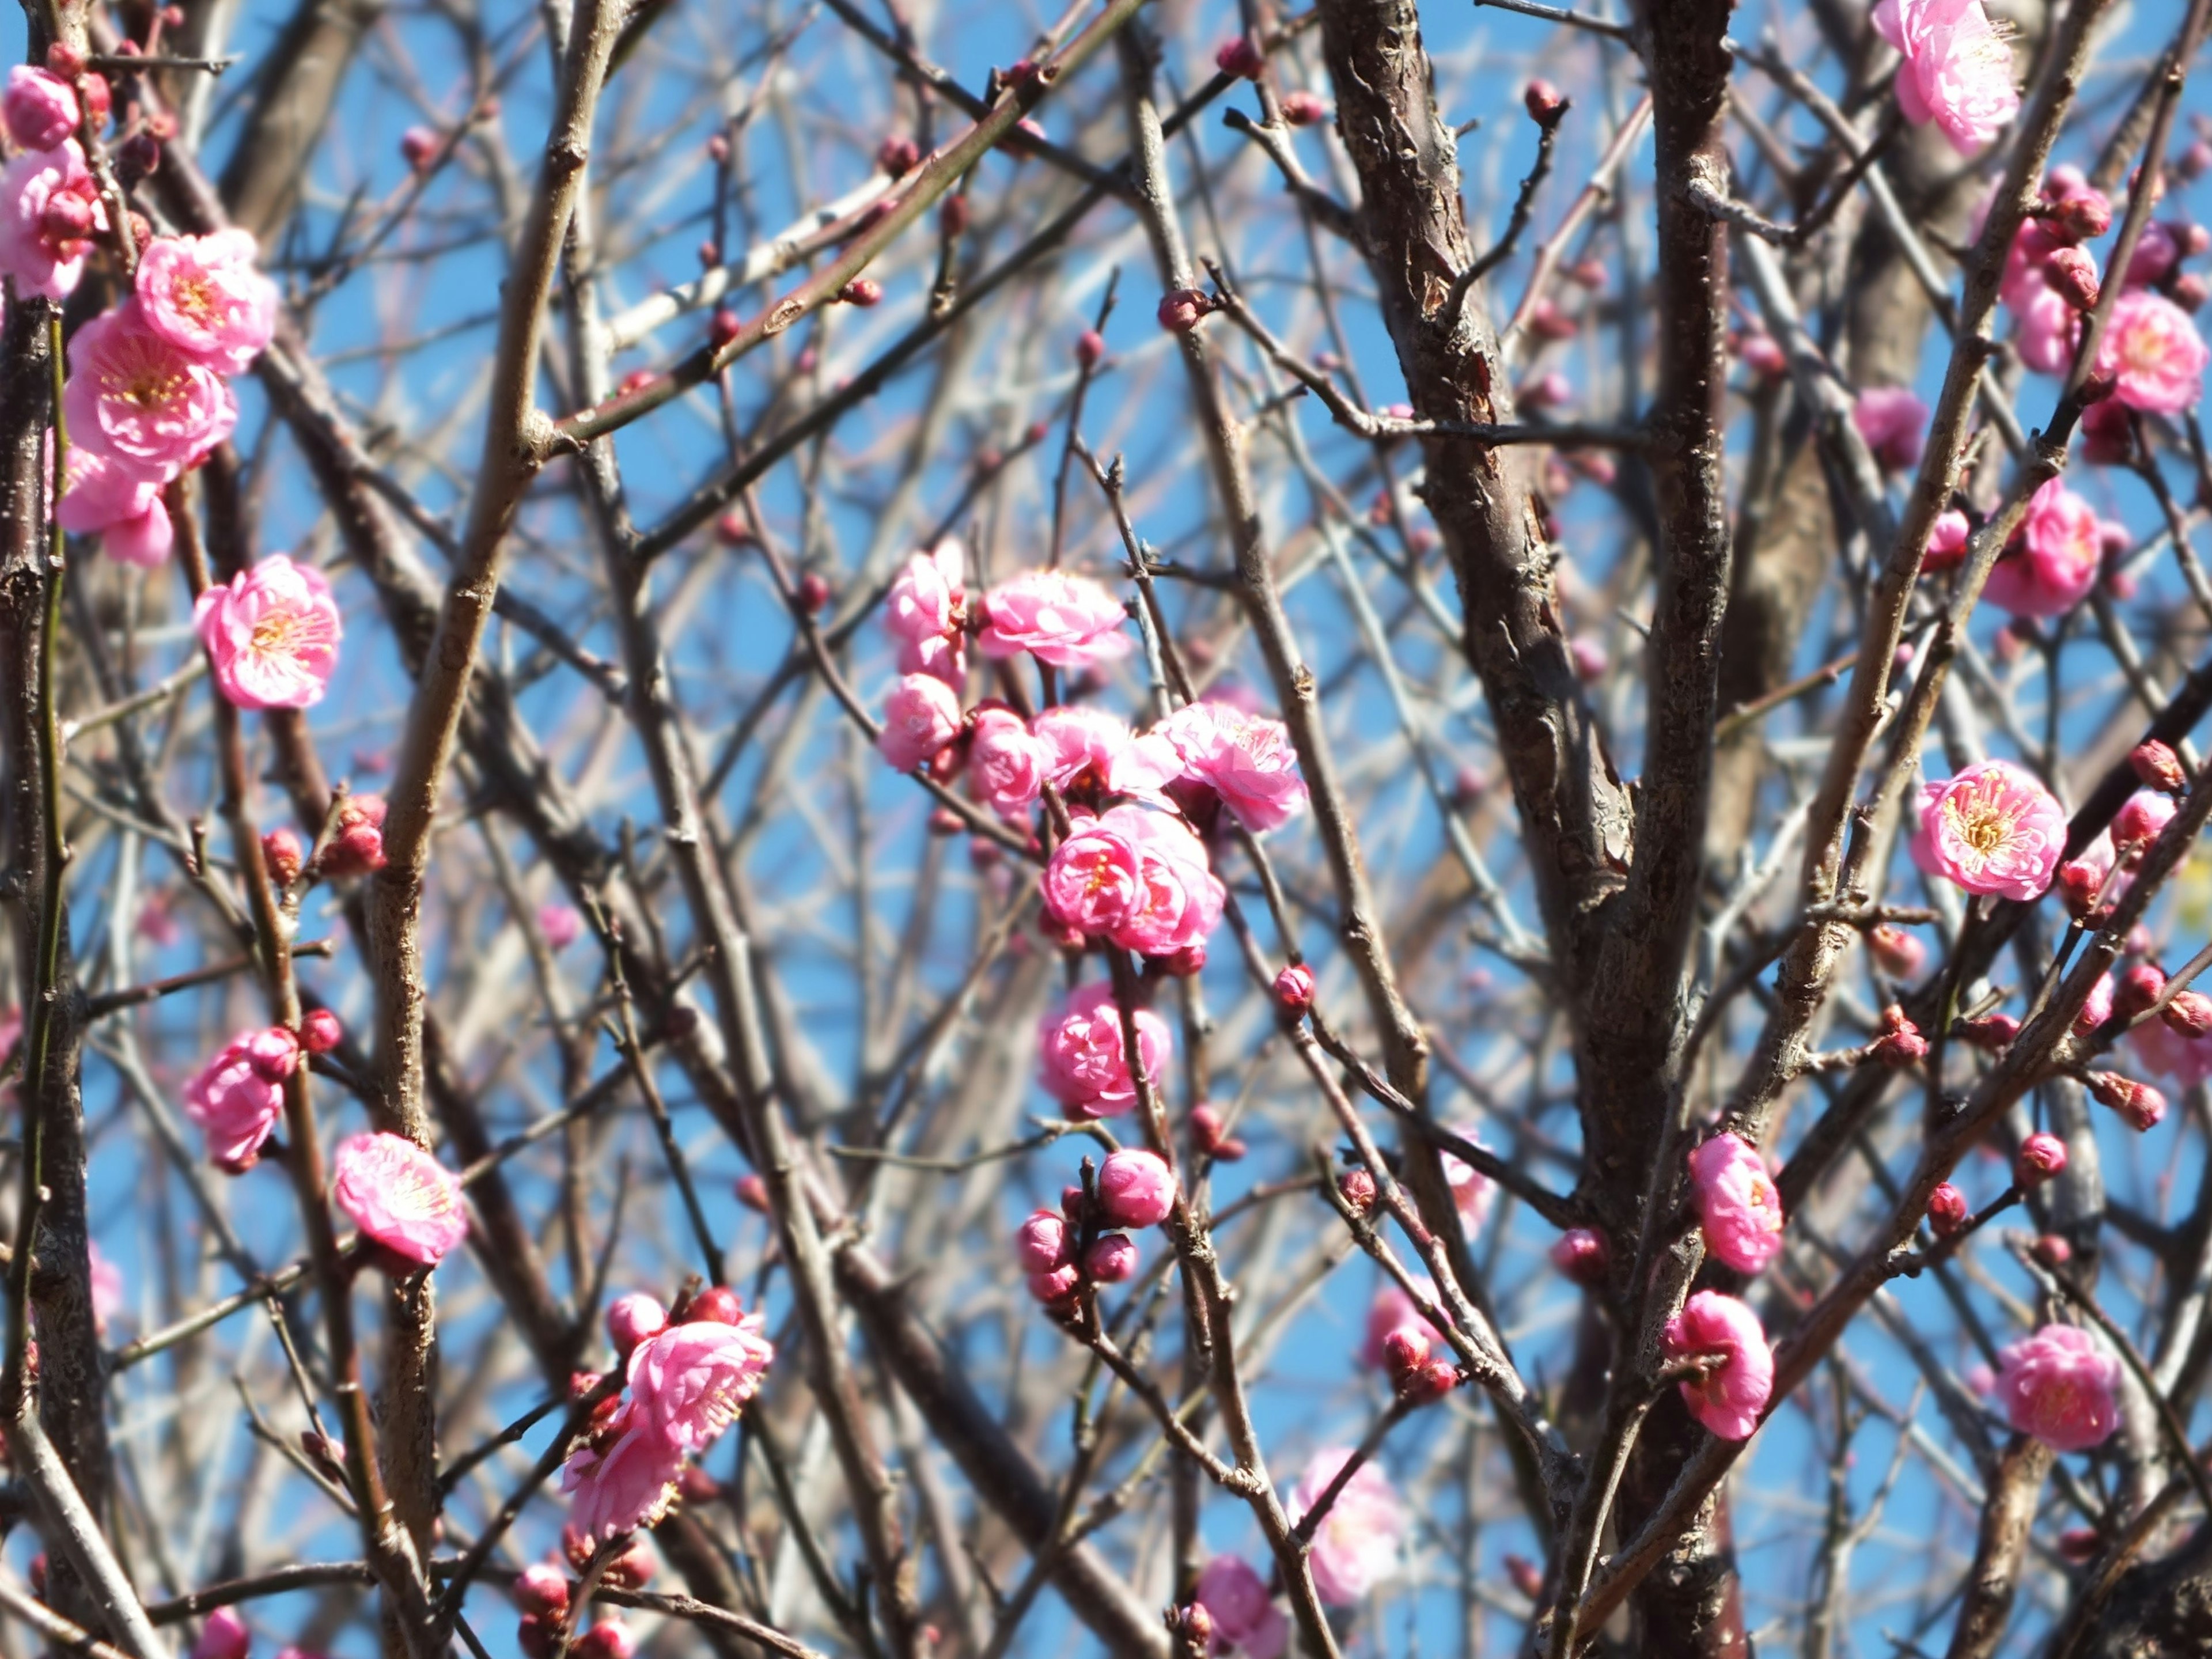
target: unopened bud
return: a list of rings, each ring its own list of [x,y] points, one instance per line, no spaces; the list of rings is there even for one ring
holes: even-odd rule
[[[1303,963],[1291,963],[1279,971],[1273,983],[1273,994],[1278,1007],[1292,1015],[1302,1014],[1312,1006],[1316,993],[1316,981],[1310,968]]]
[[[737,1178],[733,1187],[734,1195],[741,1205],[761,1214],[769,1214],[770,1208],[769,1197],[764,1178],[757,1173],[748,1173]]]
[[[946,196],[939,204],[939,221],[941,233],[947,237],[957,238],[965,233],[970,222],[970,212],[968,196],[963,191]]]
[[[2126,1122],[2139,1132],[2146,1132],[2161,1121],[2167,1105],[2164,1095],[2154,1086],[2109,1072],[2091,1073],[2088,1085],[2094,1099],[2114,1110]]]
[[[1318,94],[1310,91],[1299,90],[1285,94],[1279,102],[1285,120],[1291,126],[1304,126],[1319,123],[1328,118],[1329,111],[1327,102]]]
[[[1157,319],[1161,327],[1173,334],[1188,334],[1214,308],[1212,301],[1204,291],[1194,289],[1179,289],[1170,292],[1161,300],[1157,309]]]
[[[318,1008],[307,1012],[301,1021],[301,1044],[310,1054],[326,1054],[336,1048],[343,1039],[343,1029],[338,1017],[328,1008]]]
[[[1389,1332],[1381,1344],[1385,1368],[1394,1379],[1402,1379],[1427,1363],[1431,1346],[1424,1333],[1411,1326],[1401,1326]]]
[[[566,1576],[549,1564],[539,1562],[525,1568],[514,1581],[514,1597],[526,1612],[544,1617],[556,1617],[566,1611],[570,1602],[570,1586]]]
[[[2192,990],[2178,993],[2161,1011],[2160,1018],[2167,1027],[2186,1038],[2196,1039],[2212,1034],[2212,997]]]
[[[1508,1553],[1503,1558],[1507,1576],[1520,1593],[1540,1607],[1544,1606],[1545,1577],[1542,1569],[1535,1563],[1518,1554]]]
[[[1556,125],[1563,116],[1568,106],[1568,100],[1557,87],[1547,81],[1539,78],[1531,80],[1524,88],[1523,103],[1528,114],[1541,127],[1549,128]]]
[[[1139,1249],[1133,1239],[1121,1233],[1106,1233],[1093,1241],[1084,1259],[1085,1275],[1097,1283],[1111,1284],[1123,1282],[1134,1275],[1139,1264]]]
[[[1449,1359],[1435,1358],[1398,1381],[1395,1391],[1401,1399],[1413,1406],[1425,1405],[1439,1401],[1458,1386],[1462,1379],[1457,1365]]]
[[[2023,1189],[2036,1187],[2063,1171],[2068,1162],[2065,1144],[2056,1136],[2043,1131],[2030,1134],[2021,1145],[2015,1160],[2014,1172],[2015,1183]]]
[[[2045,1234],[2037,1237],[2030,1248],[2030,1253],[2035,1261],[2049,1269],[2065,1266],[2072,1261],[2073,1250],[2069,1242],[2063,1237],[2054,1234]]]
[[[1970,1212],[1963,1194],[1948,1182],[1939,1184],[1929,1195],[1927,1215],[1931,1230],[1938,1238],[1951,1237],[1962,1231],[1969,1219]]]
[[[2076,310],[2086,313],[2095,307],[2101,288],[2094,259],[2086,250],[2074,246],[2061,246],[2048,256],[2044,267],[2051,288]]]
[[[715,311],[710,321],[709,332],[709,346],[718,353],[735,340],[743,329],[743,323],[737,313],[726,307],[720,307]]]
[[[1893,1004],[1884,1010],[1883,1017],[1887,1030],[1873,1045],[1873,1057],[1886,1065],[1900,1068],[1917,1063],[1927,1055],[1929,1045],[1919,1030],[1899,1006]]]
[[[809,616],[817,615],[827,606],[830,598],[830,590],[825,579],[817,573],[809,571],[803,574],[796,585],[795,598],[800,610]]]
[[[2057,881],[2064,904],[2069,915],[2078,918],[2087,917],[2095,905],[2105,882],[2105,872],[2090,862],[2076,860],[2063,864],[2058,872]]]
[[[441,140],[435,132],[427,127],[415,126],[404,131],[399,141],[400,155],[410,170],[419,173],[427,169],[440,148]]]
[[[1568,1229],[1552,1246],[1549,1254],[1553,1265],[1572,1282],[1589,1289],[1603,1285],[1607,1273],[1609,1253],[1603,1235],[1589,1228]]]
[[[895,179],[915,169],[921,159],[920,147],[913,137],[903,135],[894,135],[884,139],[878,148],[876,159],[882,170]]]
[[[2111,203],[2101,192],[2087,192],[2067,198],[2057,204],[2043,221],[2051,232],[2067,241],[2077,243],[2102,237],[2110,228],[2112,217]]]
[[[1338,1190],[1347,1206],[1356,1214],[1364,1215],[1372,1211],[1377,1197],[1377,1187],[1373,1175],[1364,1168],[1356,1168],[1340,1174],[1337,1182]]]
[[[2113,1014],[2118,1018],[2130,1021],[2150,1008],[2164,992],[2166,978],[2162,969],[2150,963],[2138,963],[2121,975],[2113,997]]]
[[[281,826],[266,832],[262,838],[262,849],[265,866],[271,880],[280,888],[289,887],[297,880],[304,866],[304,851],[297,835],[289,827]]]
[[[1256,82],[1263,76],[1266,59],[1255,42],[1246,36],[1240,36],[1218,47],[1215,57],[1218,68],[1223,74]]]
[[[1867,936],[1869,949],[1881,970],[1893,979],[1905,980],[1917,976],[1924,963],[1927,946],[1917,935],[1898,926],[1881,924],[1870,930]]]
[[[840,291],[839,297],[847,303],[865,308],[878,305],[884,295],[880,283],[867,277],[856,277],[847,283]]]
[[[1096,329],[1086,329],[1078,338],[1073,351],[1079,367],[1086,371],[1095,368],[1105,356],[1106,345],[1102,335]]]
[[[2146,787],[2173,793],[2183,793],[2188,785],[2188,775],[2175,750],[2168,744],[2155,738],[2140,744],[2130,752],[2130,763],[2139,781]]]

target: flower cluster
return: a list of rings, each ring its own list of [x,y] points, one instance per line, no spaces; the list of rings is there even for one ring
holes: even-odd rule
[[[623,1395],[606,1401],[582,1443],[563,1466],[562,1489],[573,1495],[571,1523],[585,1540],[608,1540],[655,1522],[674,1498],[686,1456],[702,1452],[727,1428],[756,1391],[774,1353],[759,1314],[745,1316],[735,1294],[716,1286],[691,1297],[667,1316],[647,1298],[624,1297],[617,1341],[629,1341]]]
[[[1082,1186],[1071,1185],[1063,1191],[1060,1210],[1038,1208],[1017,1230],[1014,1252],[1033,1296],[1048,1309],[1063,1316],[1073,1311],[1085,1285],[1120,1283],[1133,1276],[1140,1261],[1138,1247],[1127,1233],[1159,1224],[1170,1213],[1180,1189],[1173,1172],[1161,1158],[1144,1149],[1122,1149],[1111,1153],[1097,1173],[1095,1205]]]

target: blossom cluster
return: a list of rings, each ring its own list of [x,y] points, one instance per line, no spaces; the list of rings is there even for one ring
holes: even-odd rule
[[[658,1520],[675,1498],[687,1457],[703,1452],[720,1436],[755,1394],[775,1352],[759,1314],[746,1315],[735,1294],[717,1285],[681,1300],[669,1311],[642,1293],[623,1297],[609,1310],[609,1328],[624,1366],[625,1389],[601,1402],[582,1441],[564,1463],[562,1488],[572,1495],[571,1525],[585,1540],[610,1540]],[[599,1386],[599,1377],[577,1378],[580,1396]]]
[[[1025,1219],[1015,1235],[1015,1254],[1033,1296],[1046,1308],[1064,1316],[1073,1312],[1084,1287],[1125,1281],[1133,1276],[1139,1264],[1139,1251],[1128,1233],[1158,1225],[1168,1218],[1178,1196],[1178,1182],[1164,1159],[1144,1149],[1121,1149],[1109,1155],[1096,1175],[1095,1195],[1073,1183],[1064,1190],[1060,1211],[1040,1207]]]

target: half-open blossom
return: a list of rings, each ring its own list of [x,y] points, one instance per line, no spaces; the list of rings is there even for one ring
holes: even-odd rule
[[[1872,15],[1876,27],[1905,58],[1894,82],[1899,112],[1913,125],[1936,122],[1960,155],[1970,155],[1989,143],[2017,114],[2019,105],[2011,50],[1992,25],[1980,0],[1881,0]]]
[[[2070,1326],[2046,1325],[2002,1350],[1996,1393],[2012,1426],[2062,1453],[2080,1450],[2102,1444],[2118,1427],[2120,1364],[2087,1331]]]
[[[101,533],[105,551],[123,562],[149,568],[165,562],[173,544],[173,529],[156,477],[73,446],[66,453],[63,494],[55,515],[65,530],[76,534]]]
[[[202,1130],[211,1162],[234,1174],[252,1167],[285,1109],[282,1078],[269,1076],[264,1031],[240,1031],[186,1084],[183,1094],[187,1114]]]
[[[2057,799],[2027,770],[2000,759],[1968,768],[1945,783],[1927,808],[1923,823],[1939,872],[1968,891],[2023,901],[2034,899],[2047,889],[2064,848],[2068,823]]]
[[[1110,986],[1100,981],[1078,988],[1060,1008],[1046,1015],[1040,1027],[1041,1079],[1047,1091],[1079,1117],[1098,1118],[1124,1114],[1136,1103],[1135,1085],[1127,1060],[1121,1009]],[[1157,1088],[1171,1056],[1171,1036],[1166,1023],[1150,1009],[1138,1009],[1133,1015],[1139,1054],[1146,1076]]]
[[[968,764],[969,785],[978,799],[1004,817],[1014,821],[1024,817],[1041,793],[1043,780],[1043,750],[1021,717],[1006,708],[994,707],[979,709],[973,717]]]
[[[1705,1141],[1690,1154],[1688,1162],[1699,1201],[1702,1229],[1708,1250],[1725,1265],[1744,1273],[1759,1273],[1782,1248],[1784,1223],[1781,1198],[1759,1152],[1735,1133],[1722,1133]]]
[[[1403,1504],[1386,1474],[1370,1459],[1353,1473],[1314,1531],[1309,1561],[1316,1593],[1322,1602],[1333,1606],[1354,1606],[1395,1567],[1407,1518]],[[1352,1454],[1347,1448],[1330,1447],[1315,1452],[1287,1498],[1286,1510],[1294,1524],[1312,1509]]]
[[[386,1132],[355,1135],[340,1143],[332,1163],[331,1200],[367,1236],[403,1257],[433,1267],[466,1236],[469,1223],[459,1178],[407,1138]]]
[[[1115,1227],[1139,1230],[1158,1224],[1170,1212],[1177,1191],[1176,1178],[1163,1159],[1146,1149],[1126,1148],[1110,1154],[1101,1165],[1097,1178],[1097,1195],[1107,1222]]]
[[[258,270],[257,242],[250,233],[234,228],[204,236],[155,237],[142,252],[134,289],[148,326],[191,356],[225,374],[243,373],[272,338],[278,310],[276,285]]]
[[[1384,1370],[1393,1334],[1409,1331],[1426,1341],[1431,1333],[1429,1324],[1413,1297],[1395,1281],[1386,1278],[1381,1282],[1369,1307],[1360,1354],[1361,1363],[1370,1369]],[[1418,1278],[1424,1295],[1434,1299],[1434,1285],[1424,1275]]]
[[[2115,397],[2121,403],[2144,412],[2175,414],[2191,407],[2200,398],[2209,349],[2189,314],[2164,295],[2147,289],[2132,289],[2122,294],[2113,307],[2098,354],[2097,371],[2116,381]]]
[[[9,70],[3,94],[0,94],[0,113],[9,136],[20,149],[33,151],[52,150],[71,138],[79,126],[80,105],[73,89],[59,76],[45,69],[29,64],[16,64]]]
[[[683,1467],[683,1450],[649,1426],[640,1426],[635,1407],[626,1406],[606,1432],[611,1437],[604,1452],[586,1445],[571,1455],[563,1469],[562,1490],[572,1494],[570,1524],[586,1537],[606,1540],[659,1520],[677,1494],[676,1482]]]
[[[81,150],[73,140],[66,140],[55,149],[27,150],[0,171],[0,274],[13,278],[19,294],[63,301],[76,289],[94,237],[107,228],[106,212]]]
[[[699,1319],[668,1327],[640,1344],[629,1357],[627,1376],[638,1423],[681,1450],[702,1451],[725,1430],[755,1393],[775,1352],[757,1313],[733,1324]]]
[[[937,754],[957,735],[962,723],[958,697],[943,681],[927,673],[907,673],[886,700],[883,728],[877,743],[886,761],[900,772],[910,772]]]
[[[1247,712],[1223,701],[1204,700],[1187,705],[1164,720],[1157,730],[1173,744],[1182,763],[1184,775],[1212,789],[1243,826],[1256,834],[1273,830],[1306,807],[1308,787],[1298,772],[1297,757],[1285,723]]]
[[[1852,410],[1853,422],[1881,466],[1894,471],[1908,470],[1918,465],[1923,447],[1929,411],[1923,401],[1907,388],[1894,386],[1870,387],[1858,395]]]
[[[900,672],[931,674],[957,690],[966,677],[964,551],[961,543],[949,538],[930,550],[912,555],[893,581],[885,599],[884,625],[896,644]]]
[[[1193,1597],[1210,1615],[1212,1638],[1218,1649],[1234,1649],[1251,1659],[1279,1659],[1287,1643],[1288,1626],[1285,1613],[1275,1606],[1260,1574],[1239,1555],[1221,1555],[1212,1558],[1200,1574]]]
[[[141,302],[134,295],[84,325],[70,341],[64,404],[71,440],[100,454],[164,477],[192,465],[229,436],[237,421],[238,404],[221,370],[188,351],[153,327]]]
[[[2056,617],[2073,609],[2094,587],[2102,558],[2102,540],[2096,514],[2089,503],[2054,478],[2039,487],[2031,500],[2020,532],[1992,568],[1984,591],[1990,601],[2017,616]]]
[[[984,655],[996,659],[1011,658],[1026,651],[1042,661],[1060,668],[1082,668],[1120,659],[1132,646],[1121,627],[1127,618],[1121,603],[1099,582],[1056,569],[1027,571],[991,589],[985,598],[986,624],[978,640]]]
[[[1690,1297],[1681,1310],[1668,1321],[1662,1336],[1663,1352],[1669,1361],[1704,1361],[1704,1375],[1680,1382],[1680,1395],[1693,1416],[1718,1438],[1742,1441],[1754,1431],[1773,1391],[1773,1357],[1756,1315],[1741,1300],[1713,1291],[1701,1291]]]
[[[320,701],[336,666],[343,628],[338,608],[323,573],[281,554],[270,556],[227,584],[210,584],[194,606],[194,626],[207,653],[216,684],[230,703],[243,708],[306,708]]]
[[[2079,347],[2083,313],[2049,283],[2039,280],[2027,289],[2014,312],[2019,323],[2014,342],[2022,363],[2036,372],[2056,375],[2067,372]]]

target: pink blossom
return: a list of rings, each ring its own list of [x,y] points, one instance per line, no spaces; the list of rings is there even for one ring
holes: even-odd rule
[[[2062,1453],[2101,1445],[2118,1427],[2120,1362],[2105,1352],[2087,1331],[2070,1326],[2046,1325],[2002,1350],[1995,1391],[2012,1426]]]
[[[1371,1461],[1363,1463],[1348,1480],[1315,1530],[1309,1561],[1318,1599],[1330,1606],[1353,1606],[1395,1567],[1407,1518],[1401,1500],[1382,1470]],[[1286,1509],[1294,1523],[1312,1508],[1352,1455],[1347,1448],[1332,1447],[1316,1451],[1286,1500]]]
[[[1414,1301],[1395,1281],[1386,1279],[1381,1283],[1369,1308],[1360,1358],[1362,1364],[1378,1370],[1385,1368],[1385,1346],[1394,1333],[1405,1330],[1427,1340],[1431,1328]],[[1424,1275],[1419,1280],[1424,1294],[1433,1298],[1435,1286]]]
[[[1465,1232],[1470,1236],[1480,1231],[1495,1199],[1496,1188],[1492,1180],[1449,1151],[1440,1152],[1440,1162]],[[1450,1127],[1459,1138],[1477,1147],[1484,1147],[1478,1124],[1465,1122]]]
[[[403,1136],[386,1133],[357,1134],[340,1143],[332,1162],[331,1200],[368,1237],[398,1255],[420,1264],[434,1266],[466,1236],[469,1224],[460,1181],[430,1154]]]
[[[1287,1644],[1287,1621],[1282,1611],[1274,1605],[1260,1575],[1241,1556],[1225,1555],[1211,1558],[1197,1581],[1193,1597],[1210,1615],[1216,1649],[1240,1650],[1249,1659],[1278,1659]]]
[[[1070,1231],[1065,1217],[1056,1211],[1041,1208],[1032,1212],[1016,1233],[1016,1255],[1022,1270],[1028,1274],[1049,1274],[1067,1265],[1072,1243]]]
[[[219,369],[190,354],[151,325],[143,306],[134,295],[82,326],[70,341],[64,404],[71,440],[98,453],[165,477],[191,465],[229,437],[238,416],[237,402]]]
[[[608,1540],[659,1520],[676,1495],[676,1482],[683,1466],[683,1451],[651,1428],[640,1425],[635,1407],[625,1407],[606,1431],[614,1437],[604,1454],[587,1446],[573,1454],[563,1468],[562,1490],[574,1494],[570,1522],[580,1533],[593,1539]]]
[[[28,64],[16,64],[9,70],[4,94],[0,94],[0,113],[9,137],[23,150],[51,151],[71,138],[78,129],[80,111],[77,97],[67,82],[48,70]]]
[[[191,1650],[191,1659],[245,1659],[250,1647],[250,1632],[243,1619],[232,1607],[218,1607],[209,1614],[200,1635]]]
[[[1121,805],[1096,818],[1078,815],[1067,840],[1056,848],[1042,878],[1047,911],[1060,926],[1152,956],[1164,957],[1202,942],[1219,921],[1226,891],[1208,868],[1203,843],[1179,817],[1136,805]]]
[[[143,252],[136,276],[136,294],[149,327],[191,356],[227,374],[244,372],[273,337],[277,310],[276,288],[258,268],[258,249],[253,235],[245,230],[228,229],[204,236],[165,236],[154,239]]]
[[[1170,739],[1157,732],[1134,737],[1126,721],[1099,709],[1082,705],[1055,705],[1033,717],[1030,729],[1038,743],[1047,780],[1059,789],[1152,796],[1183,770],[1182,759]]]
[[[962,720],[957,696],[939,678],[919,672],[907,674],[886,701],[884,726],[877,744],[886,760],[899,772],[911,772],[957,737]]]
[[[1190,703],[1163,721],[1158,730],[1176,747],[1186,776],[1212,789],[1244,827],[1256,834],[1273,830],[1305,808],[1309,794],[1285,726],[1281,721],[1248,714],[1225,702],[1208,700]]]
[[[186,1113],[203,1131],[210,1160],[229,1172],[239,1173],[251,1168],[285,1108],[281,1079],[271,1079],[256,1061],[256,1039],[266,1036],[264,1032],[240,1031],[186,1084],[184,1092]]]
[[[2082,1035],[2094,1030],[2112,1017],[2116,992],[2114,977],[2107,972],[2101,975],[2093,986],[2082,1008],[2075,1018],[2073,1029],[2075,1033]]]
[[[2192,1038],[2172,1030],[2161,1020],[2154,1019],[2130,1030],[2129,1037],[2147,1068],[2172,1079],[2185,1089],[2212,1077],[2212,1036]]]
[[[995,659],[1011,658],[1026,650],[1046,664],[1062,668],[1081,668],[1118,659],[1130,649],[1130,640],[1120,629],[1127,617],[1121,604],[1098,582],[1054,568],[1025,572],[991,589],[984,599],[987,623],[978,641],[984,655]]]
[[[1161,1158],[1147,1150],[1126,1148],[1110,1154],[1101,1166],[1097,1178],[1098,1200],[1109,1224],[1118,1228],[1141,1229],[1158,1224],[1170,1214],[1178,1190],[1175,1176]]]
[[[565,950],[580,937],[582,930],[582,917],[572,906],[556,902],[550,902],[539,907],[536,918],[539,930],[550,949],[556,952]]]
[[[1908,389],[1896,386],[1870,387],[1857,397],[1852,410],[1853,422],[1882,467],[1899,471],[1917,466],[1923,453],[1928,415],[1925,403]]]
[[[1008,820],[1022,820],[1042,792],[1044,750],[1019,716],[1005,708],[980,708],[973,719],[973,739],[969,752],[969,787],[979,800]]]
[[[1984,591],[1989,600],[2014,615],[2055,617],[2073,609],[2094,586],[2102,558],[2101,536],[2094,507],[2054,477],[2039,487],[2031,500],[2020,532],[1991,569]]]
[[[2023,363],[2032,370],[2048,374],[2062,374],[2069,369],[2078,348],[2082,324],[2081,312],[2043,279],[2039,267],[2032,283],[2023,285],[2021,300],[2013,307],[2019,323],[2014,343]]]
[[[1951,508],[1939,514],[1932,526],[1921,567],[1923,574],[1952,568],[1963,562],[1972,529],[1965,513]]]
[[[13,278],[19,294],[63,301],[76,289],[94,236],[108,228],[106,213],[76,142],[67,139],[56,149],[28,150],[0,170],[0,274]],[[73,437],[77,416],[70,413]]]
[[[279,554],[271,556],[225,585],[210,585],[195,605],[194,623],[219,688],[234,706],[250,709],[309,707],[320,701],[336,666],[343,628],[339,611],[322,572]]]
[[[1773,1381],[1773,1358],[1757,1317],[1742,1301],[1714,1291],[1694,1293],[1666,1326],[1662,1340],[1664,1353],[1670,1361],[1704,1358],[1717,1361],[1704,1376],[1684,1379],[1680,1385],[1681,1396],[1693,1416],[1718,1438],[1741,1441],[1752,1435],[1771,1396]]]
[[[1135,1087],[1127,1060],[1120,1007],[1109,984],[1095,982],[1077,988],[1060,1008],[1046,1016],[1040,1028],[1042,1081],[1047,1091],[1079,1117],[1097,1118],[1121,1115],[1136,1103]],[[1150,1009],[1138,1009],[1133,1017],[1145,1076],[1157,1087],[1170,1059],[1172,1046],[1168,1024]]]
[[[896,643],[900,672],[932,674],[958,690],[966,677],[964,551],[959,541],[947,538],[930,551],[913,554],[893,582],[886,596],[884,625]]]
[[[1872,15],[1876,27],[1905,58],[1894,82],[1899,112],[1916,125],[1935,120],[1960,155],[1970,155],[1989,143],[2015,115],[2020,108],[2010,48],[1997,34],[1978,0],[1881,0]]]
[[[161,498],[161,480],[124,464],[109,460],[73,445],[66,453],[63,493],[56,514],[63,526],[73,534],[106,532],[110,551],[113,553],[116,532],[122,531],[127,545],[159,541],[165,558],[171,538],[169,519]],[[142,532],[128,527],[152,520]]]
[[[672,1326],[641,1343],[630,1356],[627,1374],[637,1422],[679,1450],[703,1451],[728,1425],[754,1394],[775,1351],[764,1336],[763,1317],[757,1313],[732,1324],[702,1319]]]
[[[2163,295],[2138,288],[2124,293],[2114,305],[2098,352],[2097,371],[2115,378],[2117,400],[2144,412],[2175,414],[2191,407],[2199,399],[2209,350],[2189,314]]]
[[[1781,1249],[1785,1223],[1780,1195],[1759,1152],[1735,1133],[1723,1133],[1708,1139],[1689,1155],[1689,1165],[1697,1188],[1706,1249],[1721,1262],[1742,1273],[1761,1272]]]
[[[2027,770],[2005,761],[1990,761],[1966,769],[1944,784],[1923,818],[1939,872],[1968,891],[2025,901],[2037,898],[2047,889],[2064,848],[2068,824],[2056,799]]]

